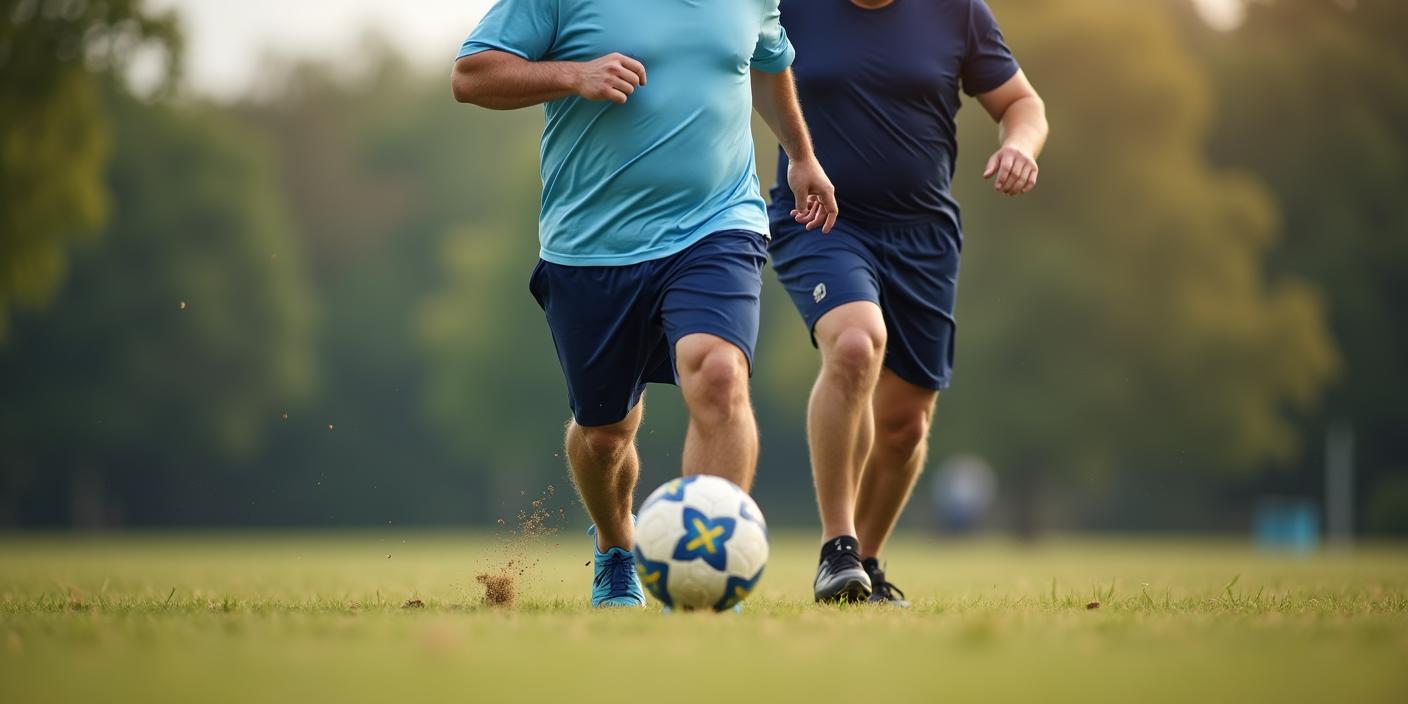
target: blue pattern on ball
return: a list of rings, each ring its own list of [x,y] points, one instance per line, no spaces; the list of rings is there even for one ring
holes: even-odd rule
[[[668,563],[652,561],[646,558],[637,544],[633,552],[635,557],[637,573],[642,585],[657,599],[667,607],[673,607],[673,602],[668,589],[669,567]]]
[[[726,611],[733,608],[743,601],[756,587],[763,575],[765,568],[760,568],[755,575],[747,579],[736,576],[729,577],[726,583],[723,596],[713,607],[715,611]]]
[[[764,521],[758,516],[753,515],[749,510],[747,501],[740,501],[739,513],[742,518],[751,522],[760,527],[765,537],[768,537],[768,530]]]
[[[677,478],[663,485],[640,509],[642,513],[648,508],[659,501],[666,501],[683,502],[687,486],[698,480],[698,475],[694,476]]]
[[[686,533],[679,541],[673,555],[674,560],[686,562],[697,559],[702,560],[715,569],[722,571],[726,569],[727,559],[727,544],[734,534],[736,522],[733,518],[711,518],[696,509],[686,506],[683,511],[683,523]]]

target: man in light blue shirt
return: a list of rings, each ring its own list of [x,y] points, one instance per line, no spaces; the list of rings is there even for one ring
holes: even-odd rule
[[[757,434],[747,387],[758,326],[758,305],[768,223],[755,172],[750,117],[755,107],[791,157],[790,186],[797,195],[795,218],[809,229],[830,230],[837,216],[834,189],[815,158],[789,70],[794,52],[779,21],[778,0],[499,0],[465,42],[456,63],[453,84],[456,99],[496,110],[547,104],[541,154],[543,194],[540,224],[541,258],[529,285],[552,330],[573,413],[566,440],[569,465],[597,533],[594,606],[638,606],[645,602],[633,565],[632,496],[639,466],[633,441],[642,419],[641,395],[647,382],[679,383],[691,422],[682,455],[684,475],[720,475],[747,489],[751,484],[757,460]]]

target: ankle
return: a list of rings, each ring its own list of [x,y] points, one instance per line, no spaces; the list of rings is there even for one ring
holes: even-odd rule
[[[842,535],[827,540],[821,547],[821,559],[825,560],[838,553],[847,552],[857,555],[859,554],[859,543],[855,537],[847,535]]]
[[[821,542],[823,545],[839,538],[846,538],[857,541],[856,551],[859,555],[860,549],[856,530],[853,524],[849,525],[841,523],[829,524],[824,522],[822,534],[823,538]]]
[[[605,532],[598,529],[595,538],[595,551],[602,554],[609,552],[613,548],[618,548],[630,552],[633,548],[633,533],[629,528],[620,531]]]

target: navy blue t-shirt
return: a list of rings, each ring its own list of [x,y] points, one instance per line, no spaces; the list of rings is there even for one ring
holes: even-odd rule
[[[955,119],[960,107],[959,89],[973,96],[995,90],[1016,75],[1018,67],[987,4],[982,0],[898,0],[880,9],[864,10],[848,0],[781,0],[782,23],[797,52],[793,68],[818,157],[836,187],[843,220],[886,225],[950,220],[957,233],[960,213],[949,191],[957,152]],[[786,179],[787,157],[780,153],[777,186],[772,190],[774,219],[785,217],[795,203]]]

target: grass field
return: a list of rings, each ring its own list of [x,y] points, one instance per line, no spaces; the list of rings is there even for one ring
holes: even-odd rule
[[[774,557],[762,586],[740,615],[591,612],[584,597],[590,580],[585,537],[551,536],[509,546],[493,537],[389,532],[372,534],[157,535],[83,539],[53,536],[0,537],[0,702],[787,701],[1408,702],[1408,549],[1387,545],[1307,558],[1262,555],[1234,542],[1053,540],[1028,549],[1001,543],[947,544],[915,538],[900,540],[889,556],[891,573],[917,603],[911,611],[870,608],[818,608],[808,601],[815,546],[805,536],[774,537]],[[475,575],[527,557],[531,565],[512,609],[485,606]]]

